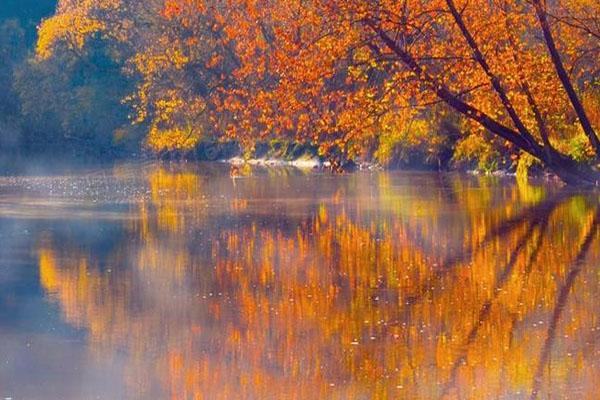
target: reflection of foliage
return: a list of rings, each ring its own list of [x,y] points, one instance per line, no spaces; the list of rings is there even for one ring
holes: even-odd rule
[[[576,220],[581,221],[585,218],[585,216],[589,211],[590,205],[586,198],[582,196],[574,196],[567,202],[566,207],[569,213],[570,217]]]
[[[131,241],[123,241],[114,252],[103,258],[78,250],[75,237],[61,248],[46,240],[40,251],[40,274],[42,285],[62,309],[68,322],[89,330],[94,348],[110,354],[122,348],[128,351],[127,371],[132,397],[149,398],[149,381],[158,382],[167,397],[186,399],[201,395],[210,398],[435,398],[446,392],[450,397],[471,398],[509,397],[532,390],[534,383],[542,396],[565,393],[556,381],[571,385],[589,381],[598,371],[593,352],[578,346],[595,325],[598,274],[587,266],[599,260],[598,233],[594,227],[596,198],[584,197],[569,199],[554,193],[521,206],[522,188],[506,187],[499,191],[490,185],[450,182],[443,187],[425,179],[417,185],[395,186],[394,177],[384,175],[375,189],[356,176],[335,188],[325,179],[318,201],[303,202],[304,197],[288,201],[268,200],[268,195],[290,184],[268,179],[241,179],[234,185],[228,177],[206,179],[193,173],[152,169],[148,177],[150,198],[134,206],[127,227]],[[557,344],[550,347],[551,358],[537,360],[546,342],[549,321],[561,301],[564,315],[554,325]],[[579,257],[579,277],[570,279],[569,267]],[[382,191],[381,204],[373,203],[373,190]],[[567,300],[560,300],[565,284],[570,288]],[[538,363],[547,363],[539,376]],[[448,190],[456,196],[449,202]],[[485,204],[476,200],[485,195]]]
[[[517,174],[517,185],[519,193],[519,199],[525,203],[539,203],[544,199],[546,195],[546,189],[542,186],[537,186],[530,183],[527,179],[527,175]]]

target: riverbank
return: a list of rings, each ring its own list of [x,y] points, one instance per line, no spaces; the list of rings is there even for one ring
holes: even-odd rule
[[[334,168],[331,162],[317,155],[315,150],[305,148],[301,151],[290,151],[273,146],[269,150],[259,149],[249,158],[243,157],[240,150],[232,147],[228,149],[218,146],[204,148],[200,151],[192,153],[175,152],[159,155],[147,152],[123,154],[104,160],[98,157],[69,156],[64,154],[59,157],[47,155],[28,156],[10,155],[0,156],[0,175],[35,175],[40,176],[77,173],[82,170],[91,170],[122,163],[142,163],[158,161],[167,163],[208,164],[257,167],[269,169],[284,168],[294,168],[304,171],[346,173],[357,171],[402,171],[425,172],[458,173],[474,176],[517,177],[516,168],[505,168],[485,171],[477,169],[475,165],[455,164],[450,163],[439,168],[429,165],[400,162],[383,165],[375,160],[346,161],[341,167]],[[554,183],[560,180],[549,171],[537,170],[529,176],[537,181]]]

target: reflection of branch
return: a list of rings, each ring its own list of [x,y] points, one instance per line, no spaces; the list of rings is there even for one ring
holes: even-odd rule
[[[452,271],[454,267],[472,259],[479,251],[487,246],[493,239],[500,239],[509,234],[517,228],[530,221],[533,225],[547,220],[552,211],[567,197],[567,193],[563,192],[543,202],[527,208],[515,216],[504,221],[494,228],[490,230],[480,242],[470,249],[446,260],[440,267],[436,269],[433,276],[426,282],[421,287],[414,296],[410,296],[404,303],[411,305],[417,303],[436,287],[435,282],[439,280]]]
[[[597,206],[596,213],[592,225],[589,231],[585,237],[564,284],[559,293],[547,332],[547,336],[541,352],[538,365],[534,379],[533,386],[530,399],[536,399],[541,387],[544,370],[549,358],[556,336],[556,330],[569,295],[577,277],[583,269],[585,259],[590,248],[593,242],[600,223],[600,206]]]
[[[504,235],[512,230],[519,225],[534,218],[539,214],[542,220],[547,219],[547,215],[555,209],[559,204],[564,202],[569,196],[567,192],[562,192],[542,202],[524,209],[521,213],[504,221],[496,227],[491,230],[486,236],[483,241],[488,242],[496,236]]]
[[[486,321],[489,318],[491,307],[496,300],[514,269],[519,255],[532,237],[535,231],[535,228],[539,226],[539,236],[526,264],[525,269],[526,276],[531,271],[530,267],[536,259],[542,244],[548,224],[548,218],[541,221],[536,221],[532,223],[527,231],[519,241],[511,254],[508,262],[504,270],[496,283],[492,297],[484,303],[479,312],[477,321],[471,330],[463,347],[459,356],[453,364],[450,376],[445,386],[441,396],[443,398],[448,394],[449,390],[455,386],[457,374],[460,366],[465,363],[469,346],[474,342],[477,337],[480,328]]]

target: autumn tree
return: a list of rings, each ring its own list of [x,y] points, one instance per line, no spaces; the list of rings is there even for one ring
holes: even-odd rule
[[[55,0],[4,0],[0,8],[0,149],[4,150],[2,156],[15,154],[19,150],[22,140],[18,97],[14,89],[14,73],[27,56],[27,47],[34,41],[35,33],[35,25],[43,16],[51,13],[55,4]]]
[[[19,106],[12,89],[13,75],[15,67],[22,58],[25,51],[24,40],[24,31],[18,21],[14,20],[0,21],[0,148],[9,149],[13,149],[17,148],[20,140],[18,121],[16,117]]]
[[[147,127],[148,133],[146,144],[155,151],[174,150],[185,150],[193,148],[201,137],[218,131],[219,116],[215,111],[215,102],[211,101],[217,90],[232,81],[231,72],[237,65],[237,61],[220,36],[217,17],[206,10],[200,13],[199,4],[184,1],[181,8],[175,3],[161,0],[141,1],[126,0],[78,1],[62,0],[59,5],[56,15],[44,21],[40,27],[37,54],[38,61],[48,61],[66,52],[85,57],[88,50],[89,42],[95,38],[103,41],[122,69],[131,79],[135,89],[122,99],[126,105],[132,107],[131,122]]]
[[[353,90],[337,92],[333,104],[344,104],[343,112],[319,112],[316,128],[332,123],[327,131],[343,134],[343,141],[355,142],[354,132],[364,135],[368,126],[376,126],[383,116],[408,106],[417,108],[443,102],[470,121],[472,131],[490,132],[502,139],[511,150],[529,153],[570,183],[596,183],[599,175],[592,168],[572,160],[563,142],[580,134],[586,135],[589,154],[596,158],[600,155],[597,134],[581,101],[581,93],[589,88],[597,71],[598,38],[593,35],[599,9],[596,2],[533,3],[509,1],[390,1],[368,2],[343,0],[331,2],[316,1],[295,3],[304,15],[294,21],[293,15],[278,25],[280,42],[272,53],[273,60],[287,56],[285,74],[281,74],[274,92],[280,110],[294,101],[294,97],[313,85],[330,88],[332,79],[342,73],[345,81]],[[262,3],[264,15],[272,15],[294,6],[274,4],[270,10]],[[321,92],[309,99],[311,104],[324,100]],[[360,104],[358,111],[352,108],[352,104]],[[355,87],[366,82],[360,90]]]
[[[600,145],[594,120],[596,104],[588,94],[598,77],[598,3],[590,0],[540,1],[518,1],[406,0],[402,1],[314,0],[226,0],[109,0],[72,2],[64,0],[58,14],[41,25],[38,55],[49,58],[62,43],[77,51],[95,34],[113,41],[130,76],[137,78],[137,89],[128,99],[135,109],[134,120],[149,124],[149,144],[157,148],[190,148],[203,134],[233,138],[249,144],[266,137],[282,137],[319,144],[322,153],[353,158],[405,114],[416,116],[440,102],[464,119],[462,128],[476,138],[496,137],[495,142],[511,154],[529,154],[569,183],[595,184],[599,176],[592,162],[600,156]],[[573,143],[578,143],[579,153],[572,152]]]

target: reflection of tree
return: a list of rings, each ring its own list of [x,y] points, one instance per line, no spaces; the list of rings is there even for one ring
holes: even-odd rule
[[[600,221],[600,206],[599,206],[590,228],[579,248],[577,255],[566,278],[564,285],[561,288],[553,311],[551,316],[546,339],[542,348],[531,394],[531,398],[535,399],[539,394],[543,376],[556,336],[557,327],[576,278],[581,272],[585,264],[584,263],[588,254],[590,247],[596,238]]]
[[[525,269],[526,273],[530,270],[532,265],[535,261],[542,244],[546,227],[547,227],[551,209],[547,209],[547,211],[543,213],[543,217],[535,217],[529,225],[527,232],[521,238],[510,255],[509,260],[503,271],[501,273],[495,285],[492,297],[484,303],[477,315],[477,319],[473,327],[469,333],[463,349],[452,366],[449,380],[444,389],[444,394],[447,394],[450,388],[455,384],[457,373],[460,367],[466,363],[467,348],[474,342],[479,332],[480,327],[484,324],[489,317],[492,306],[503,289],[513,271],[518,259],[519,254],[523,251],[526,245],[533,239],[535,239],[535,244],[525,263]],[[533,238],[536,228],[538,228],[538,234],[537,238]]]
[[[549,215],[557,206],[564,197],[564,193],[541,203],[528,207],[521,211],[516,215],[509,218],[496,225],[492,226],[482,239],[474,245],[451,257],[443,261],[439,268],[437,268],[432,278],[424,287],[419,290],[415,296],[409,299],[409,304],[416,302],[427,294],[443,276],[451,272],[453,268],[473,259],[476,253],[495,241],[502,240],[508,236],[521,226],[525,224],[530,224],[529,234],[533,233],[533,229],[542,224],[541,232],[543,236],[544,228],[547,224]],[[515,250],[517,253],[526,244],[528,235],[525,235],[522,242]],[[514,265],[514,261],[507,266],[506,271],[511,272],[510,264]]]
[[[268,203],[268,193],[282,189],[278,180],[240,180],[233,189],[230,179],[210,180],[189,174],[154,171],[148,176],[151,198],[134,208],[127,229],[131,240],[112,247],[108,256],[76,251],[77,238],[51,238],[40,249],[40,277],[50,297],[59,303],[67,321],[88,331],[94,348],[111,354],[124,350],[128,355],[127,376],[133,397],[149,398],[159,391],[174,398],[434,398],[438,397],[481,398],[508,396],[530,391],[540,369],[553,371],[573,385],[598,369],[578,348],[579,364],[574,364],[571,357],[541,358],[539,366],[532,362],[535,353],[553,345],[539,321],[551,319],[558,308],[571,316],[567,327],[554,323],[549,338],[565,328],[575,344],[593,319],[599,278],[581,267],[575,275],[564,268],[575,260],[583,267],[583,249],[589,259],[598,260],[600,255],[592,243],[598,236],[593,228],[581,240],[581,226],[595,226],[595,200],[558,194],[524,209],[510,203],[519,195],[507,189],[499,195],[480,189],[463,198],[458,190],[451,205],[422,188],[404,197],[382,183],[385,204],[367,207],[374,200],[361,194],[362,185],[350,180],[337,187],[325,187],[317,203],[295,198],[286,203]],[[482,192],[488,205],[483,209],[475,207],[477,193]],[[564,290],[578,292],[578,302],[568,303]],[[574,290],[576,274],[585,275],[586,285]],[[216,203],[203,197],[212,193],[225,193]],[[358,203],[338,200],[336,192]]]

